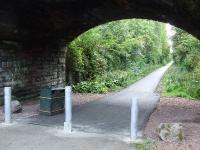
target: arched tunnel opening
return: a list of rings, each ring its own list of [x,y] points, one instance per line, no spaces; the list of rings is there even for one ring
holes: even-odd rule
[[[65,46],[77,36],[91,28],[107,22],[122,19],[134,18],[151,19],[166,22],[170,22],[171,24],[181,28],[198,37],[199,37],[199,15],[198,2],[188,1],[161,1],[159,2],[154,0],[150,1],[130,1],[126,0],[98,1],[93,2],[89,0],[85,1],[79,0],[70,1],[70,0],[53,1],[39,0],[33,2],[20,0],[15,2],[11,1],[1,2],[0,25],[0,34],[2,55],[1,58],[1,70],[6,70],[1,72],[1,96],[3,93],[2,87],[12,85],[22,90],[15,92],[20,93],[18,97],[24,97],[29,94],[30,98],[37,96],[38,90],[36,90],[42,86],[58,86],[64,83],[65,79],[64,71],[66,70],[65,62],[66,61],[64,56],[66,51]]]
[[[73,84],[74,90],[78,92],[101,93],[111,92],[113,88],[116,89],[122,87],[128,86],[129,82],[139,79],[139,76],[143,76],[162,64],[169,62],[170,58],[170,47],[168,42],[169,38],[167,37],[166,24],[150,20],[138,19],[127,19],[110,22],[99,26],[87,31],[79,36],[68,45],[68,50],[66,55],[68,61],[66,65],[66,80],[68,84]]]
[[[23,49],[28,47],[20,44],[19,43],[5,40],[2,40],[2,46],[4,46],[5,56],[9,61],[7,62],[2,61],[4,72],[2,79],[9,78],[2,87],[1,93],[3,94],[3,87],[12,85],[13,91],[13,99],[22,101],[27,100],[34,99],[38,100],[40,90],[44,87],[63,87],[67,84],[76,84],[88,79],[93,79],[97,74],[101,76],[111,68],[105,68],[109,65],[104,62],[117,59],[117,62],[112,62],[111,70],[116,70],[115,74],[110,73],[111,78],[116,78],[113,76],[119,76],[119,79],[111,79],[110,81],[116,88],[123,87],[128,86],[129,83],[125,81],[127,77],[132,75],[134,69],[136,72],[134,79],[128,79],[134,81],[139,80],[140,75],[144,76],[146,74],[151,72],[161,64],[167,62],[169,58],[168,46],[165,44],[166,58],[160,54],[158,61],[153,55],[150,59],[151,52],[149,52],[148,56],[144,56],[146,52],[145,46],[147,46],[154,51],[154,45],[150,45],[152,41],[148,38],[153,35],[153,31],[157,35],[166,34],[165,25],[158,22],[137,19],[135,20],[124,20],[111,22],[97,27],[84,33],[70,44],[72,50],[68,49],[65,44],[59,45],[50,43],[49,45],[43,45],[37,43],[28,50]],[[97,66],[95,66],[96,60],[101,52],[95,54],[89,58],[90,54],[85,53],[80,59],[86,59],[84,63],[94,61],[93,64],[89,64],[86,68],[82,67],[86,64],[78,64],[79,62],[78,58],[72,57],[73,51],[79,50],[83,45],[78,46],[73,49],[77,41],[83,36],[88,34],[94,34],[92,30],[93,30],[102,36],[105,35],[104,42],[108,39],[105,38],[110,35],[109,30],[121,30],[113,36],[120,36],[120,32],[124,32],[124,27],[125,23],[127,28],[127,33],[133,30],[132,40],[126,40],[125,34],[121,41],[134,44],[129,44],[129,47],[124,47],[128,53],[123,54],[123,50],[117,55],[117,51],[120,51],[120,47],[116,47],[117,49],[113,51],[113,48],[115,48],[115,40],[111,41],[111,47],[108,47],[108,52],[110,48],[114,53],[109,54],[114,58],[101,59]],[[139,54],[138,61],[141,61],[137,65],[135,60],[132,70],[127,73],[124,69],[130,68],[131,60],[136,58],[128,58],[128,55],[135,55],[133,57],[137,57],[137,53]],[[95,48],[95,44],[101,39],[94,39],[98,37],[92,36],[84,43],[87,45],[92,42],[92,47]],[[104,86],[98,88],[96,92],[103,93],[108,91],[110,85],[106,86],[102,84]],[[137,40],[135,33],[136,32],[135,27],[142,32],[139,38]],[[99,49],[99,48],[104,51],[103,55],[107,56],[105,48],[100,46],[95,49],[92,53]],[[146,32],[152,32],[151,35],[146,36],[145,38]],[[114,84],[115,81],[118,82],[117,80],[124,80],[120,83]],[[160,37],[154,37],[153,41],[159,40]],[[101,81],[100,79],[94,86],[98,86]],[[164,35],[164,42],[167,42],[166,35]],[[138,51],[131,51],[131,49],[138,49]],[[138,25],[137,22],[141,22],[141,25]],[[109,28],[116,26],[116,29]],[[115,24],[120,24],[118,28]],[[158,47],[162,47],[161,42]],[[2,95],[1,102],[3,102],[3,97]],[[72,66],[76,66],[76,68],[71,68]],[[78,67],[80,72],[76,71]],[[143,65],[146,67],[142,70]],[[146,25],[150,27],[142,27]],[[120,41],[119,44],[124,45]],[[122,61],[126,56],[126,60]],[[92,66],[94,70],[90,70]],[[118,66],[123,63],[124,65]],[[90,69],[89,73],[86,72]],[[129,28],[130,27],[132,23],[133,26]],[[108,35],[104,34],[108,32]],[[101,46],[101,43],[97,44]],[[11,51],[13,55],[10,55]],[[77,53],[83,53],[82,51]],[[89,85],[90,88],[93,85]],[[140,55],[142,59],[140,60]],[[134,42],[133,39],[136,39]],[[161,49],[159,53],[161,53]],[[97,41],[90,41],[95,40]]]
[[[87,31],[79,36],[69,44],[68,49],[64,44],[62,49],[61,58],[57,54],[57,50],[59,47],[54,47],[56,51],[47,56],[52,56],[49,58],[47,57],[43,58],[52,47],[45,47],[35,50],[31,54],[32,59],[36,65],[31,65],[37,70],[42,70],[46,73],[50,72],[51,67],[48,67],[49,63],[46,61],[52,62],[56,69],[60,65],[64,68],[60,71],[66,72],[58,84],[57,82],[53,86],[56,87],[62,87],[66,84],[73,84],[74,90],[76,92],[91,93],[99,93],[112,92],[108,90],[118,90],[123,87],[125,87],[141,78],[162,65],[170,61],[170,48],[169,46],[166,28],[166,24],[150,20],[136,19],[130,19],[128,20],[123,20],[111,22],[96,27]],[[31,110],[34,115],[32,119],[28,118],[28,123],[48,125],[62,125],[64,117],[61,115],[46,119],[46,117],[38,117],[39,109],[38,103],[33,101],[33,102],[28,103],[26,111]],[[44,78],[38,81],[40,85],[36,91],[38,92],[45,82]],[[99,104],[99,106],[108,107],[108,110],[110,105]],[[37,75],[35,72],[31,72],[28,76]],[[40,59],[45,60],[44,67],[41,63]],[[126,113],[127,113],[129,105],[125,105]],[[98,109],[94,109],[96,113],[102,113]],[[102,128],[100,124],[95,127],[92,128]],[[52,80],[47,79],[45,80],[50,84]],[[122,109],[120,106],[113,109]],[[93,118],[90,122],[97,120]],[[66,77],[68,81],[64,81],[65,77]],[[57,76],[55,80],[60,79]],[[48,87],[52,87],[51,83]],[[132,71],[127,71],[128,68]],[[52,60],[56,58],[55,62]],[[118,128],[115,129],[119,132]],[[47,68],[48,72],[45,71]],[[181,31],[180,29],[175,29]],[[63,61],[58,60],[63,59]],[[69,61],[64,61],[65,59]],[[94,62],[90,64],[93,60]],[[103,76],[103,78],[99,77]]]
[[[115,51],[118,60],[111,65],[110,68],[104,68],[113,58],[107,58],[106,63],[104,59],[99,60],[103,50],[100,45],[102,51],[93,55],[91,58],[87,57],[91,54],[80,50],[84,44],[91,48],[95,48],[97,42],[95,42],[95,36],[91,36],[86,43],[77,36],[84,32],[92,35],[92,32],[86,30],[99,25],[111,21],[122,19],[136,18],[151,19],[156,21],[167,22],[184,30],[198,38],[200,37],[199,24],[199,7],[198,2],[174,1],[141,1],[116,0],[110,1],[96,1],[96,2],[76,0],[72,1],[63,0],[55,2],[53,1],[39,0],[34,2],[30,2],[21,1],[15,2],[9,1],[1,4],[0,7],[5,6],[0,13],[0,45],[1,63],[0,70],[1,88],[0,96],[3,94],[3,87],[12,85],[14,98],[31,99],[39,96],[39,92],[42,87],[62,87],[68,84],[75,84],[74,89],[80,92],[84,86],[91,88],[94,84],[85,85],[84,81],[95,79],[94,75],[102,76],[97,72],[102,71],[102,75],[107,73],[109,69],[116,68],[115,76],[119,76],[120,74],[124,74],[123,69],[131,66],[127,62],[131,53],[123,54],[123,52]],[[198,63],[198,52],[186,51],[183,56],[178,58],[179,53],[182,48],[189,48],[190,41],[185,45],[189,45],[188,47],[184,45],[181,48],[176,45],[179,50],[173,57],[181,65],[185,65],[188,70],[180,69],[183,74],[194,70],[198,74],[198,68],[195,68],[191,62],[195,59]],[[142,70],[150,73],[155,68],[147,64],[151,62],[153,64],[161,64],[168,61],[165,56],[160,55],[159,60],[154,59],[151,52],[147,57],[147,53],[143,53],[143,60],[146,64],[135,64],[134,72],[144,73],[140,71],[143,65],[149,70]],[[167,79],[166,83],[170,85],[166,90],[167,94],[175,94],[170,91],[172,86],[179,92],[180,96],[191,96],[189,94],[172,83],[173,77],[181,72],[175,73],[178,69],[174,67]],[[137,41],[127,40],[126,43],[134,43],[141,45],[136,48],[144,49],[145,46],[151,48],[151,42],[147,37],[140,37]],[[106,91],[112,86],[118,88],[118,85],[113,82],[119,82],[114,80],[114,76],[110,74],[111,79],[108,86],[100,80],[96,83],[104,85],[97,88],[97,93],[99,88],[102,93]],[[190,80],[191,75],[194,82],[190,83],[195,86],[191,91],[197,90],[195,94],[198,94],[197,84],[198,77],[190,73],[185,80]],[[135,48],[133,44],[131,48],[122,44],[122,47],[115,44],[111,49],[119,49],[121,48],[129,50]],[[105,37],[109,37],[108,31],[100,27],[96,27],[102,32]],[[97,122],[93,122],[97,127],[95,131],[102,127],[106,128],[106,125]],[[71,57],[72,52],[77,56],[85,53],[83,57],[79,60]],[[54,122],[64,123],[61,115],[60,118],[52,117]],[[158,42],[162,38],[156,37],[153,42]],[[126,86],[129,84],[123,83],[118,83],[121,87]],[[78,70],[74,70],[70,67],[77,65]],[[53,120],[49,119],[45,124],[51,124]],[[145,30],[144,25],[136,31]],[[126,26],[121,25],[117,30],[123,29]],[[85,65],[90,62],[94,59],[94,64]],[[35,102],[33,109],[39,109]],[[183,30],[176,29],[181,35]],[[41,119],[39,123],[44,123],[45,119]],[[126,60],[125,62],[120,61],[120,57]],[[159,31],[159,28],[154,28],[153,31]],[[115,43],[117,40],[112,39],[111,43]],[[116,112],[120,110],[116,104]],[[116,80],[126,80],[123,77]],[[87,122],[82,124],[87,128]],[[112,26],[112,23],[108,23],[107,26]],[[140,51],[134,52],[142,55]],[[110,53],[104,53],[107,57]],[[100,66],[94,66],[96,62]],[[191,17],[192,13],[197,15]],[[79,61],[84,63],[78,65]],[[117,127],[115,131],[120,131]],[[80,51],[71,51],[79,49]],[[94,69],[91,72],[91,66]],[[110,105],[107,105],[109,111]],[[3,101],[2,95],[0,100]],[[161,24],[160,28],[164,28]],[[84,33],[80,36],[84,37]],[[189,40],[193,41],[193,37]],[[179,42],[177,37],[176,42]],[[75,38],[75,41],[71,41]],[[141,40],[144,40],[142,44]],[[135,75],[138,81],[137,75]],[[105,38],[104,41],[108,40]],[[101,110],[100,106],[98,109]]]

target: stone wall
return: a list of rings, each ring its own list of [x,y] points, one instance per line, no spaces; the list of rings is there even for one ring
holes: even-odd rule
[[[30,99],[38,96],[38,92],[42,86],[64,86],[65,78],[65,57],[66,49],[55,46],[48,47],[44,46],[35,46],[28,49],[23,47],[20,43],[7,41],[0,41],[0,98],[1,104],[3,99],[3,87],[7,86],[11,86],[13,90],[13,96],[18,99]]]

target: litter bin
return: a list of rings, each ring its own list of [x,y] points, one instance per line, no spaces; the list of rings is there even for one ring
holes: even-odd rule
[[[65,93],[65,89],[63,88],[42,88],[40,92],[40,111],[39,109],[40,114],[52,116],[53,115],[61,113],[64,111],[64,105]]]

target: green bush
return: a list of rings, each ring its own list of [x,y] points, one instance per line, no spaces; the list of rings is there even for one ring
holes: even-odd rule
[[[120,70],[116,70],[112,72],[108,72],[103,75],[101,75],[97,76],[95,80],[93,80],[83,81],[77,84],[73,85],[73,88],[74,92],[85,93],[105,93],[120,89],[127,86],[140,79],[157,68],[161,66],[159,65],[146,65],[146,66],[142,68],[137,70],[138,71],[132,70],[123,70],[125,71]]]
[[[192,99],[200,99],[200,85],[199,87],[200,80],[199,80],[197,75],[193,72],[189,72],[188,70],[183,67],[175,65],[173,65],[167,72],[162,82],[163,82],[163,94],[166,96],[173,96],[184,97]]]
[[[80,83],[77,83],[79,84],[73,86],[73,90],[76,92],[85,93],[104,93],[108,92],[108,88],[106,87],[105,83],[101,83],[96,81],[84,81]]]
[[[93,87],[96,87],[94,81],[98,81],[99,76],[103,76],[103,78],[107,78],[103,75],[107,74],[109,77],[109,73],[114,75],[110,75],[113,79],[117,78],[115,82],[106,81],[106,87],[112,88],[114,86],[122,86],[127,84],[126,78],[126,71],[131,68],[135,71],[134,75],[138,73],[139,74],[141,69],[144,69],[146,65],[158,65],[169,61],[169,48],[166,33],[165,24],[157,22],[147,20],[133,19],[128,20],[124,20],[111,22],[97,27],[90,30],[82,34],[69,44],[67,56],[68,61],[67,72],[67,77],[68,81],[72,82],[81,86],[85,86],[85,82],[81,83],[79,82],[85,81]],[[115,73],[118,71],[116,70],[126,70],[123,72]],[[125,77],[115,77],[119,75]],[[90,91],[88,86],[87,90],[88,89]]]
[[[189,98],[194,99],[200,99],[200,47],[200,41],[191,35],[180,29],[176,28],[175,27],[176,33],[174,37],[173,38],[174,44],[173,60],[174,58],[175,65],[169,70],[164,79],[164,95],[177,96]]]

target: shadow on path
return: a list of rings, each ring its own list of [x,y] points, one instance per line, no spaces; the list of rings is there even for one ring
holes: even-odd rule
[[[112,95],[101,98],[100,100],[91,102],[80,107],[73,107],[73,115],[72,126],[74,131],[78,131],[90,133],[95,133],[115,135],[130,136],[131,100],[133,96],[139,97],[139,118],[138,127],[141,132],[143,130],[150,115],[156,107],[157,103],[159,100],[159,96],[153,93],[155,90],[165,72],[170,66],[172,64],[169,64],[159,69],[158,69],[139,81],[132,85]],[[44,116],[40,115],[31,117],[24,119],[18,120],[18,121],[26,123],[42,125],[53,126],[63,126],[64,120],[64,114],[60,114],[55,116]]]

